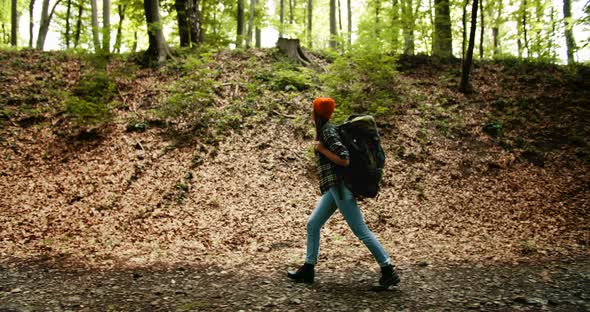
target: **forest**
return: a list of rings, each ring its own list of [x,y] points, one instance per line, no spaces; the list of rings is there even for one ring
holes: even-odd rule
[[[555,311],[586,311],[590,309],[590,85],[589,47],[590,5],[582,1],[510,0],[372,0],[170,1],[0,0],[0,311]],[[389,254],[402,282],[392,290],[376,292],[370,286],[379,279],[379,266],[338,211],[322,228],[320,255],[314,285],[288,281],[286,271],[303,263],[306,250],[307,221],[321,194],[313,146],[316,133],[309,115],[316,97],[332,97],[337,104],[331,120],[337,125],[353,114],[369,114],[376,119],[386,163],[378,197],[358,200],[364,220]]]
[[[44,0],[40,3],[35,1],[1,0],[0,5],[0,46],[26,47],[41,50],[45,48],[106,53],[134,52],[146,49],[160,60],[170,56],[170,48],[207,46],[212,47],[261,47],[263,41],[275,43],[277,37],[299,38],[305,48],[330,49],[341,52],[351,49],[353,44],[396,54],[424,54],[442,57],[458,57],[464,59],[470,41],[474,42],[476,56],[480,59],[491,59],[514,57],[551,62],[567,61],[568,65],[576,61],[576,53],[583,51],[588,55],[590,16],[590,4],[578,1],[564,0],[563,3],[549,0],[440,1],[430,0],[376,0],[356,1],[332,0],[212,1],[203,0],[147,1],[103,1],[101,7],[97,1],[71,0]],[[48,33],[52,33],[50,42],[46,42]]]

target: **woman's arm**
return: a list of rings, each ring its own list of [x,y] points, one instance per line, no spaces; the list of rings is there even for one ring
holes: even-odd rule
[[[350,159],[343,159],[341,158],[336,154],[330,151],[329,149],[322,145],[322,143],[318,141],[314,141],[314,146],[315,150],[319,152],[325,156],[331,161],[336,164],[343,167],[348,167],[350,163]]]

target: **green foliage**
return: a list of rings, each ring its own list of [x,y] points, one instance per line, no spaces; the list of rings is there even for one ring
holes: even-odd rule
[[[217,135],[222,135],[233,129],[240,128],[244,117],[254,113],[248,101],[244,103],[232,103],[226,106],[218,106],[215,100],[216,91],[219,86],[217,79],[220,72],[209,68],[209,60],[204,53],[200,57],[190,56],[183,60],[177,60],[177,63],[168,64],[168,70],[179,72],[181,76],[169,90],[169,95],[157,111],[158,116],[171,123],[177,131],[200,131],[210,134],[210,141],[214,144],[217,140]]]
[[[114,82],[106,72],[98,70],[93,70],[83,76],[71,92],[64,92],[66,114],[75,125],[80,127],[101,125],[110,121],[112,101],[116,91],[116,87]]]
[[[338,103],[335,115],[336,121],[340,121],[350,113],[369,113],[377,116],[392,113],[398,103],[397,74],[395,67],[396,58],[377,49],[354,47],[351,51],[336,59],[334,63],[330,65],[328,73],[320,77],[327,88],[327,94],[331,95]]]
[[[303,67],[289,59],[277,50],[273,57],[276,61],[273,64],[271,69],[259,70],[253,73],[254,78],[260,82],[267,84],[273,91],[303,91],[311,88],[315,85],[313,79],[315,75],[315,72],[309,68]]]
[[[495,121],[493,121],[486,124],[482,127],[483,132],[493,137],[498,137],[502,135],[504,131],[504,129],[502,123]]]
[[[207,121],[206,110],[214,105],[213,99],[215,87],[217,83],[214,79],[215,71],[209,69],[206,65],[206,60],[202,58],[191,57],[187,58],[168,65],[168,70],[179,71],[183,74],[169,90],[169,95],[158,109],[157,114],[165,120],[172,122],[181,128],[185,128],[192,129],[206,127]]]
[[[312,79],[311,74],[309,69],[305,68],[298,68],[297,70],[283,69],[273,72],[272,77],[271,88],[275,90],[294,91],[302,91],[307,89],[312,86]]]

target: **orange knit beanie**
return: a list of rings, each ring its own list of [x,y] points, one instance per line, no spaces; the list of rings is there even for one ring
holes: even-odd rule
[[[318,97],[313,102],[313,104],[314,110],[317,116],[320,117],[326,121],[330,119],[335,108],[335,102],[332,98],[328,98]]]

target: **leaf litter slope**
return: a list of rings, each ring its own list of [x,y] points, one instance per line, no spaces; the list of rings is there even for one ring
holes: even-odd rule
[[[231,132],[217,147],[199,145],[172,148],[157,128],[141,133],[125,132],[125,125],[117,122],[99,142],[67,145],[48,127],[20,127],[12,123],[2,131],[2,162],[0,166],[0,254],[3,259],[26,259],[39,257],[68,259],[72,264],[96,267],[122,267],[180,263],[207,264],[230,268],[237,266],[251,270],[273,270],[300,263],[304,257],[306,220],[319,196],[313,161],[309,156],[310,139],[304,139],[292,120],[268,114],[265,121],[253,122],[237,132]],[[481,87],[483,98],[467,98],[453,91],[453,81],[445,82],[444,75],[436,72],[423,73],[418,70],[402,73],[400,82],[407,97],[398,114],[383,122],[384,134],[383,142],[387,157],[384,186],[379,198],[361,202],[365,219],[398,264],[462,261],[511,261],[528,258],[588,254],[588,166],[573,156],[575,151],[570,146],[547,153],[543,168],[526,162],[515,151],[502,148],[497,140],[482,133],[481,126],[488,116],[479,102],[486,103],[485,95],[512,92],[504,86],[482,82],[489,73],[475,71],[474,82]],[[336,213],[322,230],[321,260],[328,271],[360,266],[375,267],[370,254],[353,235],[340,215]],[[306,118],[313,91],[293,96],[287,93],[266,91],[274,98],[290,99],[290,113]],[[243,68],[242,59],[231,54],[221,54],[224,83],[239,85],[243,80],[235,68]],[[131,90],[161,90],[160,73],[146,71],[128,86]],[[442,135],[432,120],[460,115],[456,135]],[[126,101],[139,101],[129,105],[141,110],[143,98],[129,90]],[[451,98],[458,103],[441,110]],[[195,165],[196,156],[204,158],[203,164]],[[223,106],[226,101],[222,92],[218,100]],[[236,89],[226,88],[233,97]]]

